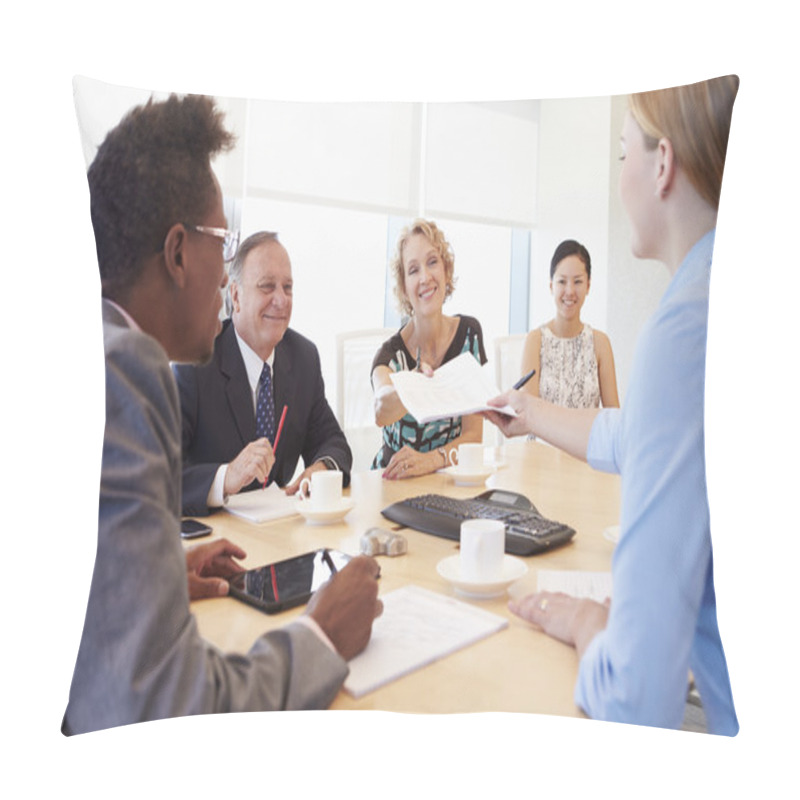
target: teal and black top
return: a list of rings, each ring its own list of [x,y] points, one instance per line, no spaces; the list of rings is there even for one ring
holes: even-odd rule
[[[462,417],[442,419],[421,425],[409,413],[402,418],[383,428],[383,443],[370,468],[377,469],[386,467],[394,453],[407,445],[420,452],[426,452],[445,446],[462,433]],[[445,363],[465,352],[469,352],[483,365],[487,362],[480,323],[473,317],[458,315],[459,321],[458,327],[441,363]],[[378,366],[388,366],[392,372],[416,369],[415,355],[410,354],[399,331],[382,344],[373,361],[371,372]]]

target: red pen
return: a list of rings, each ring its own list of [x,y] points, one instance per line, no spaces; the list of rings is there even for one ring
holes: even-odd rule
[[[273,453],[275,453],[281,434],[288,408],[288,406],[284,405],[277,430],[273,447]],[[268,477],[266,478],[261,489],[266,488],[268,481]]]

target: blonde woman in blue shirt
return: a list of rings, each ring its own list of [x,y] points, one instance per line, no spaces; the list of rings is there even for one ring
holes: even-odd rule
[[[716,614],[704,451],[704,390],[710,268],[722,176],[738,77],[728,76],[696,84],[631,96],[622,132],[621,199],[632,224],[634,256],[664,262],[672,276],[658,308],[642,330],[623,409],[567,409],[522,392],[507,392],[491,404],[510,403],[521,416],[512,419],[491,411],[488,416],[508,435],[532,433],[603,470],[622,474],[621,533],[612,561],[613,599],[609,605],[549,592],[535,593],[510,604],[511,610],[552,636],[576,647],[580,662],[574,700],[589,716],[598,719],[676,728],[682,725],[690,670],[700,695],[709,732],[735,736],[738,725]]]

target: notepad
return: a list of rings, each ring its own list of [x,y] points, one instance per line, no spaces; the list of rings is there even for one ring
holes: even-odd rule
[[[578,598],[587,598],[602,603],[607,598],[612,597],[612,577],[610,572],[538,570],[537,577],[537,587],[538,591],[562,592]]]
[[[384,608],[382,615],[374,622],[370,642],[364,651],[349,662],[350,671],[343,688],[355,698],[359,697],[507,627],[507,619],[449,596],[435,593],[414,585],[409,585],[382,596]]]
[[[518,416],[511,406],[506,406],[501,409],[490,407],[486,402],[500,394],[486,366],[481,366],[470,353],[462,353],[454,359],[444,364],[430,377],[415,371],[403,371],[391,373],[390,377],[401,401],[410,414],[422,425],[437,419],[456,417],[491,409],[513,416]]]
[[[297,509],[297,497],[287,495],[278,485],[273,483],[265,489],[256,489],[252,491],[239,493],[230,497],[223,510],[256,523],[260,523],[293,515],[299,513]]]

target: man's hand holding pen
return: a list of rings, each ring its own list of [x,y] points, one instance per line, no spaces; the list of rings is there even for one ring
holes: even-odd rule
[[[311,598],[306,611],[322,629],[344,660],[348,661],[360,653],[369,641],[373,621],[383,612],[383,603],[378,597],[378,578],[381,571],[376,560],[367,556],[359,556],[354,558],[340,571],[332,576]]]
[[[288,410],[288,406],[284,404],[272,449],[274,454],[277,450],[277,448],[281,435]],[[269,471],[266,478],[265,477],[262,483],[262,489],[266,487],[269,481]],[[275,459],[273,457],[273,464]]]
[[[243,449],[228,465],[224,481],[224,491],[227,496],[235,494],[256,479],[262,484],[267,480],[275,460],[273,449],[268,439],[263,437],[247,444]]]

